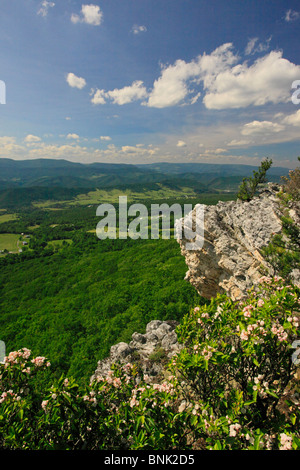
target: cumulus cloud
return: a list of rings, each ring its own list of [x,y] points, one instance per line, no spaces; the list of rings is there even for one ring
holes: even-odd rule
[[[121,105],[138,100],[142,100],[141,104],[148,107],[163,108],[180,105],[194,105],[202,94],[204,107],[215,110],[244,108],[250,106],[260,106],[270,103],[276,104],[285,103],[291,100],[290,88],[292,83],[300,77],[300,66],[293,63],[283,58],[282,51],[273,51],[255,60],[250,66],[248,61],[242,62],[240,58],[234,51],[232,43],[225,43],[209,54],[204,53],[189,62],[179,59],[173,64],[163,66],[160,75],[154,82],[152,88],[147,90],[142,80],[135,80],[130,86],[110,91],[102,89],[91,90],[92,104],[104,104],[109,100],[116,104]],[[255,52],[261,52],[269,47],[270,38],[264,43],[259,43],[257,38],[253,38],[247,43],[246,54],[251,55]],[[199,92],[199,85],[203,88],[203,92]]]
[[[177,143],[177,147],[185,147],[187,145],[186,142],[185,142],[181,140],[180,139]]]
[[[150,107],[163,108],[176,105],[183,101],[189,93],[188,81],[198,76],[199,76],[199,64],[195,61],[188,63],[183,60],[177,60],[174,65],[163,68],[161,75],[154,83],[153,88],[146,105]]]
[[[144,148],[139,145],[135,145],[137,146],[122,146],[121,148],[121,152],[125,154],[131,155],[136,157],[140,157],[151,156],[155,154],[157,150],[156,148],[151,148],[151,146],[148,146],[148,148]]]
[[[141,25],[140,26],[138,25],[134,25],[131,30],[132,33],[136,35],[147,31],[147,28],[145,26]]]
[[[259,106],[269,103],[289,102],[291,98],[290,91],[291,83],[300,76],[300,66],[294,64],[288,60],[283,58],[281,51],[272,51],[264,56],[259,58],[250,66],[247,62],[239,63],[240,59],[233,51],[233,46],[230,42],[215,49],[211,54],[205,54],[190,62],[180,60],[162,70],[161,76],[155,81],[147,103],[149,107],[163,108],[180,104],[187,101],[187,96],[192,96],[190,103],[196,103],[200,93],[195,94],[195,86],[202,83],[204,91],[203,102],[206,108],[219,110],[224,109],[235,109],[250,106]],[[269,41],[263,45],[257,45],[256,40],[249,45],[248,52],[256,50],[262,51]]]
[[[91,100],[92,104],[105,104],[107,100],[111,100],[115,104],[122,105],[130,103],[137,100],[141,100],[147,97],[148,95],[146,88],[144,86],[142,81],[134,81],[130,86],[126,86],[120,89],[115,89],[111,91],[106,92],[102,89],[103,90],[92,90],[92,94],[93,96]]]
[[[93,95],[91,102],[96,105],[105,104],[106,102],[106,94],[105,90],[101,89],[103,90],[97,89],[96,92],[93,88],[91,91],[91,95]]]
[[[71,20],[74,24],[79,23],[85,23],[91,25],[97,26],[101,24],[103,18],[103,14],[99,6],[97,5],[89,4],[91,5],[82,5],[81,11],[80,15],[73,13],[71,16]]]
[[[33,143],[40,142],[41,140],[41,138],[37,136],[30,134],[26,136],[24,140],[27,143]]]
[[[109,136],[100,136],[100,140],[105,141],[110,141],[111,139],[111,137]]]
[[[113,100],[113,103],[121,105],[132,102],[132,101],[144,99],[148,94],[146,89],[144,86],[142,81],[134,81],[131,86],[127,86],[121,89],[116,89],[108,92],[108,97]]]
[[[68,73],[66,80],[69,85],[69,86],[80,89],[84,88],[86,85],[86,80],[83,78],[77,76],[73,73]]]
[[[289,9],[288,11],[287,9],[285,16],[285,20],[286,22],[290,22],[298,20],[300,17],[300,12]]]
[[[216,75],[234,63],[239,59],[232,53],[232,43],[226,43],[218,48],[209,55],[205,54],[199,56],[194,60],[190,62],[186,62],[183,60],[177,60],[174,65],[170,65],[162,69],[161,75],[154,83],[152,91],[146,104],[150,107],[161,108],[177,105],[183,103],[188,96],[192,96],[190,100],[190,104],[194,104],[200,96],[199,92],[195,93],[194,87],[203,81],[204,87],[210,87]]]
[[[40,7],[37,13],[37,14],[41,16],[46,17],[48,14],[49,9],[54,7],[55,5],[55,3],[50,1],[45,0],[41,2]]]
[[[291,83],[300,75],[300,67],[283,58],[281,51],[272,51],[263,57],[256,60],[254,64],[249,67],[246,63],[236,65],[236,66],[219,73],[214,79],[209,87],[203,101],[206,107],[210,109],[243,108],[251,105],[260,106],[269,103],[278,104],[276,103],[287,102],[291,99],[290,92]]]
[[[75,133],[69,133],[67,136],[68,139],[73,139],[75,140],[79,139],[79,135]]]
[[[296,126],[300,126],[300,110],[298,110],[298,111],[290,115],[286,116],[283,120],[283,122],[289,125]]]
[[[242,130],[241,133],[243,135],[254,135],[258,134],[275,133],[282,131],[284,128],[284,126],[280,124],[269,121],[258,121],[256,120],[251,122],[244,125]]]

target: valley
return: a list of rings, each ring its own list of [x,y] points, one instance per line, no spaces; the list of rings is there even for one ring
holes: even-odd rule
[[[20,173],[14,168],[14,175],[19,174],[18,187],[8,170],[3,172],[8,187],[0,192],[0,308],[1,314],[0,337],[6,344],[8,351],[28,346],[36,355],[47,355],[58,374],[64,372],[82,380],[87,379],[93,372],[97,361],[106,357],[112,344],[122,341],[128,341],[134,331],[142,332],[148,322],[154,319],[169,320],[180,320],[190,307],[200,300],[194,288],[184,280],[187,268],[178,243],[173,237],[174,219],[171,219],[171,238],[166,240],[160,228],[160,240],[105,239],[100,241],[95,234],[99,218],[95,214],[99,204],[106,202],[117,206],[119,195],[126,195],[129,203],[138,202],[149,208],[152,203],[185,204],[215,204],[220,200],[231,200],[236,198],[236,193],[227,189],[217,189],[201,182],[201,173],[186,177],[186,173],[164,174],[120,166],[106,169],[106,183],[113,174],[117,182],[93,188],[50,186],[27,186],[29,177],[24,168],[28,162],[22,162]],[[58,173],[64,179],[69,166],[62,172],[61,163],[47,162],[43,165],[36,163],[36,176],[46,181],[49,168],[56,181]],[[123,185],[117,184],[119,178],[123,180]],[[156,182],[142,181],[157,178]],[[95,177],[88,180],[94,184]],[[235,175],[227,177],[233,181]],[[83,166],[83,174],[87,169]]]

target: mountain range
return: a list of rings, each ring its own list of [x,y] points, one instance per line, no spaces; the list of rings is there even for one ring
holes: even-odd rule
[[[193,187],[200,184],[215,190],[235,188],[243,178],[252,174],[256,167],[248,165],[194,163],[169,163],[165,162],[148,164],[124,164],[94,163],[90,164],[76,163],[65,160],[41,159],[17,161],[12,159],[0,158],[0,190],[11,188],[32,187],[85,188],[83,189],[118,187],[140,184],[162,183],[183,184]],[[288,174],[288,168],[272,167],[267,174],[270,181],[278,182],[281,176]]]

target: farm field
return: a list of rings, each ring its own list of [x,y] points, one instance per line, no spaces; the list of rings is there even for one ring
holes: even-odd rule
[[[19,217],[15,214],[9,214],[3,213],[2,216],[0,211],[0,224],[3,223],[15,220],[19,219],[17,218]]]
[[[6,250],[8,251],[17,252],[20,247],[21,249],[21,244],[19,248],[18,245],[18,241],[20,237],[16,234],[9,234],[4,233],[6,234],[0,234],[0,251]]]

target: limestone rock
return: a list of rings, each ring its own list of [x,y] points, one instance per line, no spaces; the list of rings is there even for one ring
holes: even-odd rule
[[[272,268],[261,255],[261,249],[268,245],[273,234],[280,233],[282,230],[280,201],[276,195],[280,190],[280,186],[270,182],[258,195],[249,202],[236,201],[220,202],[214,206],[204,206],[204,229],[203,236],[204,242],[202,248],[195,250],[186,249],[190,240],[184,237],[178,240],[188,268],[185,279],[189,281],[196,288],[200,295],[206,298],[212,298],[218,293],[227,293],[233,300],[239,300],[247,294],[247,290],[257,283],[266,270],[272,275]],[[290,215],[296,222],[299,214],[298,208],[294,206],[290,211]],[[201,223],[195,207],[188,217],[190,221],[191,215],[196,223]],[[184,217],[177,222],[177,227],[189,225]],[[295,284],[300,281],[296,273]]]
[[[147,324],[145,334],[135,332],[132,336],[132,340],[128,344],[123,342],[117,344],[111,347],[109,357],[98,362],[97,368],[94,374],[91,378],[92,381],[99,376],[106,377],[113,363],[119,363],[123,364],[130,363],[135,363],[139,365],[144,374],[149,376],[149,382],[153,381],[157,382],[159,378],[164,372],[164,365],[183,347],[178,342],[175,329],[178,323],[175,321],[166,321],[154,320]]]

